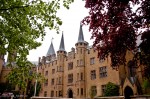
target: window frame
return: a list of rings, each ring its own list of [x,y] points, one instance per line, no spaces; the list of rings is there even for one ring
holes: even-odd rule
[[[96,78],[96,70],[91,70],[91,80],[95,80]]]
[[[101,66],[103,67],[99,67],[99,77],[102,78],[107,77],[108,76],[107,67],[108,66]]]
[[[93,58],[90,58],[90,65],[96,64],[95,63],[95,57],[91,57]]]
[[[68,74],[68,83],[73,83],[73,72],[72,74]]]

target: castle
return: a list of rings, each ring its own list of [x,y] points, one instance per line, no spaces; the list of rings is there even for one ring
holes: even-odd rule
[[[57,51],[57,55],[54,49],[53,42],[51,42],[51,44],[48,50],[47,55],[42,57],[43,58],[39,58],[38,73],[44,76],[46,80],[43,84],[42,82],[42,87],[40,91],[39,96],[50,97],[59,97],[80,98],[89,98],[91,89],[96,93],[96,96],[103,96],[106,86],[107,83],[110,82],[114,83],[118,85],[119,85],[120,89],[119,91],[120,95],[136,95],[141,94],[140,89],[141,91],[142,75],[142,69],[138,66],[139,67],[127,66],[123,66],[123,65],[119,67],[118,71],[114,70],[110,65],[111,65],[111,59],[112,58],[108,57],[104,60],[100,60],[97,56],[97,51],[92,47],[88,45],[88,42],[84,41],[84,37],[82,27],[81,25],[79,31],[78,40],[76,44],[75,43],[75,48],[72,48],[70,52],[67,53],[65,50],[65,46],[63,34],[61,38],[59,50]],[[5,82],[4,76],[10,71],[8,68],[2,66],[3,61],[1,56],[0,65],[0,82]],[[132,58],[133,57],[133,53],[131,51],[127,51],[126,58],[128,63]],[[34,70],[36,71],[36,67]]]

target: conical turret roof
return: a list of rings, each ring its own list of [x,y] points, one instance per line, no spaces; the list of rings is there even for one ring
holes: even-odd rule
[[[62,31],[62,35],[60,44],[59,51],[65,51],[64,38],[63,33]]]
[[[51,44],[49,48],[46,56],[53,55],[55,54],[55,51],[53,46],[53,42],[51,40]]]
[[[82,29],[82,25],[80,25],[79,33],[78,38],[78,42],[85,42],[84,39],[83,30]]]

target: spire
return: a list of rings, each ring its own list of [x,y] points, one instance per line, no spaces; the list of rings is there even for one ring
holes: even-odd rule
[[[63,33],[62,31],[62,35],[60,44],[59,51],[65,51],[64,40]]]
[[[55,51],[53,45],[53,41],[52,43],[53,38],[52,38],[50,47],[49,48],[47,54],[47,56],[52,55],[56,54],[55,53]]]
[[[81,23],[80,25],[79,35],[78,38],[78,42],[85,42],[84,39],[82,27]]]

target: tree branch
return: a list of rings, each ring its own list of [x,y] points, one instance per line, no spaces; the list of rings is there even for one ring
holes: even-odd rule
[[[29,5],[24,5],[26,6],[16,6],[8,8],[0,8],[0,12],[2,10],[6,11],[4,10],[11,10],[21,8],[29,7]]]

